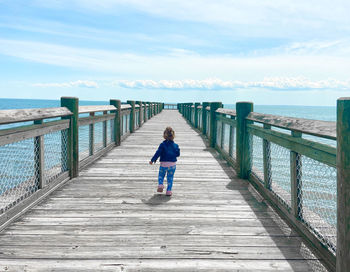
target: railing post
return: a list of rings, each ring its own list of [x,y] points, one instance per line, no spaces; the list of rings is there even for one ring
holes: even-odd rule
[[[130,122],[130,133],[133,133],[135,130],[135,101],[129,100],[126,102],[131,105]]]
[[[247,179],[251,168],[251,159],[250,157],[251,145],[248,133],[247,132],[247,125],[248,121],[246,119],[249,113],[253,111],[253,103],[249,102],[237,102],[236,105],[237,122],[236,137],[236,156],[237,168],[238,176],[243,179]]]
[[[291,204],[292,214],[293,214],[295,218],[300,218],[300,217],[302,210],[302,193],[301,189],[302,183],[302,158],[300,154],[296,152],[292,151],[290,151],[290,156],[291,178]],[[302,133],[298,132],[292,131],[292,136],[296,138],[300,138],[302,137]]]
[[[35,160],[36,178],[38,181],[38,188],[41,189],[45,187],[44,172],[45,167],[44,162],[45,164],[44,155],[44,136],[42,135],[34,138],[34,148]],[[34,124],[43,124],[43,120],[36,120],[35,119]]]
[[[116,107],[114,122],[114,137],[115,145],[119,146],[121,142],[121,102],[120,100],[110,99],[110,105],[112,105]]]
[[[139,106],[139,127],[143,126],[142,125],[143,119],[143,103],[141,101],[137,101],[137,103]]]
[[[195,122],[194,124],[195,128],[198,128],[198,109],[197,107],[201,104],[199,103],[195,103],[194,106],[195,114],[194,119],[195,117]]]
[[[348,271],[350,267],[350,97],[340,98],[337,101],[337,156],[336,154],[337,162],[337,239],[336,262],[336,271],[341,272]]]
[[[208,102],[203,102],[202,105],[203,105],[202,110],[202,122],[203,132],[202,130],[203,135],[206,135],[207,119],[207,114],[206,107],[207,107],[211,104]]]
[[[78,123],[79,115],[79,99],[74,97],[61,97],[61,107],[66,107],[74,114],[70,117],[63,117],[63,119],[70,119],[70,126],[68,130],[68,145],[67,143],[68,149],[68,164],[71,178],[77,177],[79,174],[79,127]]]
[[[220,102],[212,102],[210,105],[210,136],[209,141],[210,147],[215,147],[216,140],[217,134],[216,136],[217,131],[216,112],[217,109],[222,107],[222,103]]]

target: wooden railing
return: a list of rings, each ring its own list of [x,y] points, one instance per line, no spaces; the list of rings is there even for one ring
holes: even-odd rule
[[[57,108],[6,110],[0,110],[0,230],[5,227],[29,208],[70,179],[79,176],[79,171],[117,145],[150,118],[159,113],[163,108],[161,103],[130,101],[126,104],[121,104],[121,100],[110,100],[110,105],[98,106],[79,106],[79,98],[61,97],[61,107]]]
[[[262,114],[253,112],[253,104],[246,102],[238,102],[235,110],[224,109],[220,102],[208,103],[188,103],[178,104],[178,109],[191,124],[207,137],[210,146],[215,148],[236,170],[239,177],[248,180],[279,214],[283,218],[301,235],[310,247],[330,271],[347,271],[350,265],[350,99],[339,99],[337,109],[337,122],[331,122]]]

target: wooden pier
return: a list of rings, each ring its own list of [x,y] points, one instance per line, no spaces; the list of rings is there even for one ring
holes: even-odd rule
[[[0,271],[304,271],[314,271],[311,266],[317,262],[317,258],[309,252],[298,235],[286,225],[255,191],[248,181],[237,178],[236,173],[218,153],[207,145],[200,134],[191,127],[178,111],[164,110],[145,123],[118,146],[114,148],[92,164],[82,170],[77,177],[68,181],[39,204],[35,206],[2,231],[0,235]],[[163,194],[156,193],[158,165],[149,165],[148,162],[161,141],[164,128],[171,125],[177,134],[175,140],[181,148],[181,153],[176,170],[172,197],[167,197]]]

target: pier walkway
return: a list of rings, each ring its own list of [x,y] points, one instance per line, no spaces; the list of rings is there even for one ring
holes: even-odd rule
[[[79,177],[71,180],[0,233],[0,271],[184,271],[312,271],[309,261],[317,259],[311,254],[302,254],[307,251],[298,235],[285,225],[255,192],[246,180],[237,179],[234,171],[218,154],[214,149],[208,148],[198,132],[192,129],[177,111],[163,110],[115,148],[91,165],[80,172]],[[158,165],[148,165],[149,161],[161,141],[164,128],[169,125],[173,127],[176,133],[175,141],[180,145],[181,153],[175,175],[172,197],[167,197],[163,194],[156,193]]]

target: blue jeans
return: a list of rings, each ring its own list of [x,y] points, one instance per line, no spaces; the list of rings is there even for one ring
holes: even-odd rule
[[[163,183],[166,173],[167,175],[167,191],[171,191],[172,190],[173,180],[174,175],[176,168],[176,164],[175,166],[169,167],[164,167],[160,166],[159,171],[158,181],[159,185],[163,185]]]

